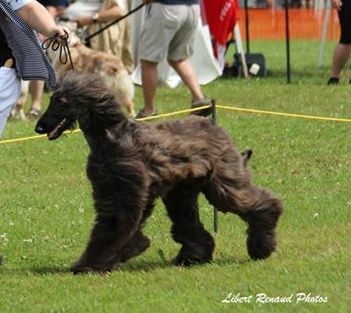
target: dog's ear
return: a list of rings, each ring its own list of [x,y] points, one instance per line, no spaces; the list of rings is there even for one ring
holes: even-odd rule
[[[252,149],[247,149],[241,152],[241,156],[243,160],[244,166],[247,166],[247,163],[250,159],[252,155],[253,151]]]
[[[111,62],[111,60],[108,60],[104,62],[100,62],[99,67],[100,68],[104,71],[110,75],[115,75],[121,70],[115,62]]]
[[[119,70],[115,67],[111,66],[107,68],[106,71],[108,74],[112,75],[116,75],[118,71]]]

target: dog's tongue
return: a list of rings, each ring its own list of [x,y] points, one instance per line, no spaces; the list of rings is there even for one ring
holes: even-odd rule
[[[60,136],[62,127],[64,124],[66,120],[66,118],[64,118],[52,131],[47,134],[47,136],[49,140],[53,140]]]
[[[54,130],[47,134],[48,139],[51,140],[56,139],[57,137],[57,132],[58,134],[57,130],[57,126]]]

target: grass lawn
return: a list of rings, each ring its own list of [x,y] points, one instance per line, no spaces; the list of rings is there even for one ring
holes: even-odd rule
[[[351,277],[350,273],[351,247],[351,192],[350,186],[351,152],[351,123],[305,119],[218,110],[218,123],[228,131],[240,150],[250,147],[255,151],[250,163],[255,183],[271,189],[283,198],[285,210],[278,227],[279,250],[265,261],[254,262],[249,260],[245,246],[245,224],[234,215],[219,215],[219,233],[215,235],[216,249],[213,264],[186,269],[172,266],[170,262],[180,248],[169,235],[170,224],[161,201],[157,205],[144,232],[152,239],[152,245],[146,253],[130,261],[109,275],[71,275],[67,269],[79,256],[85,245],[93,218],[91,190],[84,172],[88,148],[81,133],[70,134],[52,143],[43,138],[0,145],[0,203],[1,207],[0,230],[0,252],[6,259],[0,267],[0,312],[95,312],[210,312],[350,312]],[[285,84],[285,42],[260,41],[251,43],[251,51],[265,53],[269,74],[267,78],[239,79],[218,79],[203,88],[206,94],[217,99],[217,104],[272,111],[351,119],[351,86],[347,83],[351,71],[346,72],[341,85],[334,87],[326,86],[334,43],[327,43],[324,68],[316,68],[320,43],[311,41],[292,41],[292,84]],[[164,113],[187,108],[190,96],[184,86],[174,89],[160,88],[157,95],[158,111]],[[33,122],[9,121],[3,139],[34,136]],[[201,197],[201,215],[206,228],[213,234],[213,210]],[[285,296],[286,303],[260,303],[260,293],[283,301]],[[136,106],[141,107],[141,90],[136,88]]]

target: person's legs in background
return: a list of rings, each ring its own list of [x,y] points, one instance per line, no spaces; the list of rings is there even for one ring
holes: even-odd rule
[[[179,75],[184,83],[190,91],[192,95],[191,108],[195,109],[203,106],[207,106],[212,105],[212,99],[209,99],[204,96],[198,81],[196,74],[193,69],[189,61],[186,59],[184,60],[180,60],[176,61],[168,60],[169,63]],[[192,114],[206,116],[212,113],[212,107],[207,107],[209,108],[204,108],[193,112]]]
[[[44,85],[44,81],[36,80],[30,82],[29,88],[29,92],[31,96],[31,104],[29,112],[29,116],[33,118],[38,118],[40,115],[41,105],[41,101],[43,93]]]
[[[192,98],[191,103],[191,108],[196,108],[211,104],[212,100],[205,98],[202,91],[196,74],[189,60],[189,59],[193,54],[196,29],[197,29],[199,21],[199,7],[194,5],[195,6],[185,6],[183,9],[183,14],[179,14],[184,17],[184,21],[175,34],[171,41],[170,40],[168,55],[168,62],[170,65],[178,74],[191,93]],[[192,113],[200,115],[207,115],[212,111],[209,109],[204,109]]]
[[[336,47],[333,54],[333,62],[332,67],[331,76],[328,81],[328,85],[333,85],[338,84],[342,70],[346,64],[350,57],[351,51],[351,21],[350,17],[351,11],[351,1],[343,1],[342,5],[338,11],[338,15],[340,27],[340,38],[339,43]]]
[[[152,115],[156,113],[155,106],[155,99],[156,91],[158,83],[158,74],[157,70],[158,63],[146,61],[147,60],[141,60],[142,86],[143,95],[144,103],[144,107],[136,117],[139,118]]]
[[[350,57],[351,51],[351,45],[349,44],[340,44],[342,43],[338,44],[334,51],[333,56],[333,62],[331,76],[329,79],[328,84],[337,84],[339,81],[341,72]]]
[[[197,77],[189,61],[187,60],[182,60],[176,61],[168,60],[168,63],[171,65],[181,78],[184,83],[189,89],[192,95],[192,102],[196,102],[203,99],[204,97],[199,84],[198,81]]]
[[[193,53],[193,48],[195,32],[199,21],[199,5],[187,6],[175,6],[171,5],[167,6],[161,4],[155,3],[147,11],[144,24],[144,28],[141,35],[140,53],[142,80],[142,85],[144,100],[144,106],[138,114],[137,118],[149,116],[156,113],[155,104],[155,97],[158,84],[158,71],[157,67],[159,62],[166,58],[171,67],[176,71],[190,91],[192,98],[192,108],[195,108],[211,104],[211,100],[205,98],[201,90],[196,74],[191,65],[189,59]],[[207,115],[211,112],[207,110],[201,110],[198,115]]]

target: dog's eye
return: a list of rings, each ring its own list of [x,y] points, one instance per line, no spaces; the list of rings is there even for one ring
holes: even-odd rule
[[[61,103],[65,104],[69,102],[68,101],[65,97],[57,95],[58,94],[55,94],[51,96],[51,101],[55,103]]]

